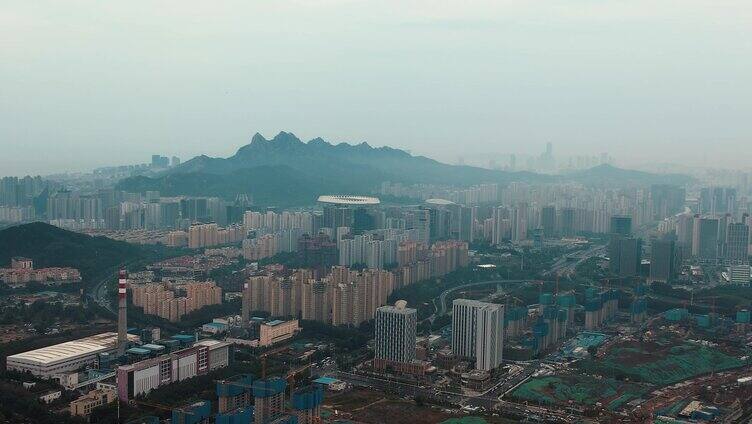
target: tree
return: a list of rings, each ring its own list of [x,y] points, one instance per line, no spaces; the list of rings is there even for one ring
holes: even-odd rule
[[[593,359],[597,356],[598,351],[598,347],[595,345],[590,345],[589,347],[588,345],[587,351]]]

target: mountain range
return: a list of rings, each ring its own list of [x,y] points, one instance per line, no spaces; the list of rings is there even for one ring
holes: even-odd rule
[[[332,144],[320,138],[304,142],[291,133],[281,132],[269,141],[257,132],[249,144],[242,147],[233,156],[226,158],[215,158],[202,155],[187,161],[178,166],[153,176],[139,175],[122,180],[118,185],[119,189],[137,192],[156,190],[165,195],[220,196],[231,200],[239,193],[252,194],[256,204],[270,206],[312,205],[318,195],[329,193],[346,194],[358,194],[371,193],[386,181],[405,184],[429,184],[463,186],[482,183],[506,183],[514,181],[537,183],[572,181],[597,184],[607,180],[611,186],[658,183],[683,184],[689,180],[687,176],[654,174],[639,171],[623,170],[607,165],[563,176],[546,175],[527,172],[510,172],[463,165],[450,165],[422,156],[414,156],[402,150],[388,147],[375,148],[365,143],[355,145],[344,143]]]

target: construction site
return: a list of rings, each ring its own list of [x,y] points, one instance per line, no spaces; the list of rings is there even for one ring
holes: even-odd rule
[[[583,416],[607,415],[613,418],[660,417],[667,419],[686,419],[693,416],[697,419],[721,418],[727,419],[741,412],[741,407],[751,394],[749,387],[752,362],[747,342],[740,331],[729,332],[727,323],[721,318],[710,319],[710,325],[690,314],[671,310],[627,331],[614,331],[613,326],[603,330],[610,334],[582,332],[564,343],[560,350],[548,356],[542,368],[510,394],[510,399],[519,402],[566,409]],[[725,337],[717,337],[718,333],[725,333]],[[715,390],[724,389],[720,394]]]

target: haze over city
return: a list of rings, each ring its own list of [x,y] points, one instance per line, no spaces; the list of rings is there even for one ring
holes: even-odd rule
[[[320,136],[330,141],[387,145],[446,162],[488,166],[489,160],[509,154],[538,155],[550,141],[558,158],[609,153],[620,166],[632,167],[669,162],[695,166],[746,167],[752,157],[748,145],[752,128],[752,5],[747,1],[665,1],[485,1],[469,4],[445,1],[373,2],[328,0],[257,2],[98,2],[8,1],[0,9],[0,149],[0,167],[5,175],[46,174],[149,161],[148,154],[230,156],[257,131],[269,137],[288,130],[305,140]]]
[[[0,424],[502,424],[520,423],[752,424],[752,3],[748,1],[666,0],[406,1],[326,0],[222,1],[8,1],[0,4]]]

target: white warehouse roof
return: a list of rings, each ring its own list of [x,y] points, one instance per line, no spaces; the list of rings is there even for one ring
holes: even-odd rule
[[[453,205],[456,203],[449,200],[437,198],[432,198],[430,199],[426,199],[425,202],[426,204],[437,205]]]
[[[346,205],[375,205],[380,204],[380,200],[375,197],[360,196],[348,195],[323,195],[318,197],[318,202],[331,204]]]
[[[117,343],[117,333],[109,332],[91,336],[76,340],[62,343],[13,355],[7,356],[7,362],[12,363],[33,364],[42,366],[46,366],[57,363],[64,362],[73,358],[94,354],[114,349]],[[139,337],[132,335],[128,335],[129,340],[133,341],[137,341]]]

